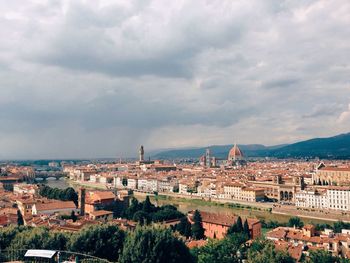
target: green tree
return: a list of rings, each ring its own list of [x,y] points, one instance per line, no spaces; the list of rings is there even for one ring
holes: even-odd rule
[[[197,240],[202,239],[205,237],[204,233],[205,231],[203,227],[202,220],[200,213],[198,210],[195,210],[193,217],[193,223],[191,228],[192,236],[193,238]]]
[[[86,227],[76,234],[71,237],[69,244],[69,250],[76,252],[84,253],[98,257],[107,259],[111,261],[118,261],[119,256],[123,248],[123,244],[125,239],[125,233],[116,226],[107,224],[108,225],[98,225]]]
[[[288,222],[287,226],[290,227],[294,227],[294,226],[298,228],[303,227],[304,225],[300,218],[298,217],[291,217]]]
[[[17,225],[20,226],[24,225],[24,220],[22,215],[20,211],[21,210],[17,210]]]
[[[76,222],[77,220],[77,216],[76,216],[74,211],[72,209],[71,215],[72,216],[70,216],[73,222]]]
[[[119,260],[120,263],[134,263],[138,262],[147,263],[193,263],[194,260],[185,244],[180,240],[173,236],[169,229],[162,229],[137,227],[136,230],[127,237],[122,254]]]
[[[293,258],[292,259],[286,251],[276,251],[274,244],[270,241],[264,240],[265,239],[261,239],[259,240],[254,241],[251,247],[248,252],[248,257],[247,262],[250,263],[291,263],[295,262]]]
[[[28,227],[22,226],[17,227],[13,226],[9,226],[9,227],[0,228],[0,250],[3,250],[7,248],[12,242],[18,233],[19,233],[28,229]]]
[[[241,233],[235,233],[221,240],[209,240],[208,244],[203,247],[195,249],[192,252],[196,259],[198,263],[208,263],[206,262],[215,263],[238,263],[240,259],[236,255],[239,250],[242,255],[246,252],[245,242],[247,241],[247,237]]]
[[[150,223],[150,219],[149,214],[145,212],[142,210],[138,211],[133,215],[133,216],[132,220],[137,222],[141,225],[145,225]]]
[[[230,234],[238,233],[237,228],[237,224],[235,223],[231,225],[227,231],[227,235],[232,235]]]
[[[191,225],[186,216],[182,217],[179,223],[179,224],[176,225],[176,230],[182,235],[188,238],[192,235],[191,229]]]
[[[322,250],[317,250],[313,251],[310,251],[310,253],[309,257],[307,261],[309,263],[333,263],[338,262],[336,257],[333,257],[328,251]]]
[[[247,235],[248,238],[250,238],[250,234],[249,227],[247,219],[244,221],[243,229],[243,233],[246,235]]]
[[[236,223],[237,228],[237,232],[240,233],[243,231],[243,227],[242,220],[240,216],[238,216]]]
[[[153,206],[151,202],[150,203],[150,199],[148,195],[143,203],[143,207],[142,210],[146,213],[151,213],[153,210]]]
[[[35,228],[27,228],[22,230],[24,231],[19,231],[11,241],[10,245],[9,245],[8,249],[12,250],[29,249],[49,249],[66,250],[66,244],[68,240],[68,234],[61,233],[59,232],[49,231],[49,229],[41,227],[37,227]]]

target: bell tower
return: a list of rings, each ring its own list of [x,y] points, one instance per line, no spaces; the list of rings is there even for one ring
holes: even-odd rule
[[[144,161],[144,148],[142,144],[139,151],[139,161],[142,162]]]

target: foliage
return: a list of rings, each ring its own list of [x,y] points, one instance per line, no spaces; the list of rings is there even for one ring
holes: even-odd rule
[[[143,224],[145,223],[148,224],[151,222],[160,222],[173,219],[178,219],[184,217],[184,214],[178,211],[177,208],[171,205],[167,205],[159,207],[157,207],[151,203],[149,197],[147,196],[144,202],[140,202],[134,198],[131,200],[131,204],[128,209],[125,210],[121,216],[134,220]]]
[[[317,250],[315,251],[310,251],[310,253],[309,257],[306,261],[306,262],[311,263],[333,263],[338,262],[336,257],[333,257],[328,251],[322,250]]]
[[[236,222],[232,225],[230,227],[227,232],[227,235],[231,235],[237,233],[241,233],[245,234],[249,239],[250,235],[249,227],[247,219],[245,220],[244,225],[242,225],[242,221],[241,217],[238,217]]]
[[[200,248],[196,248],[191,251],[197,260],[198,263],[208,263],[206,262],[215,263],[230,263],[241,262],[237,255],[238,250],[242,255],[246,252],[245,242],[247,241],[247,237],[243,234],[239,233],[235,233],[221,240],[209,240],[208,244]]]
[[[193,217],[193,222],[191,229],[192,233],[192,237],[197,240],[202,239],[205,237],[204,232],[205,231],[202,224],[202,219],[199,211],[197,210],[195,210]]]
[[[280,226],[287,226],[287,224],[286,223],[282,223],[274,220],[268,221],[266,221],[263,219],[260,220],[262,227],[263,228],[276,228]]]
[[[304,224],[299,217],[291,217],[288,222],[287,226],[290,227],[295,227],[300,228],[304,226]]]
[[[186,216],[182,218],[181,218],[180,222],[176,225],[175,230],[179,232],[179,233],[187,238],[191,237],[192,235],[191,227],[191,223],[188,220]]]
[[[46,249],[62,250],[66,250],[66,244],[69,238],[68,234],[63,233],[59,232],[50,231],[46,228],[37,227],[39,228],[22,228],[22,231],[18,231],[7,247],[7,249],[14,250],[39,248]]]
[[[344,229],[350,229],[350,223],[346,223],[342,221],[338,221],[334,223],[333,228],[335,233],[341,233],[341,230]]]
[[[21,210],[17,210],[17,225],[20,226],[24,225],[24,220],[22,215],[20,211]]]
[[[150,223],[150,219],[149,214],[142,210],[138,211],[133,215],[133,216],[132,220],[137,222],[141,225],[145,225]]]
[[[262,239],[253,242],[251,247],[248,252],[248,257],[247,262],[250,263],[290,263],[295,262],[294,259],[289,256],[287,251],[276,251],[274,244],[270,241]]]
[[[243,233],[249,238],[250,238],[250,234],[249,227],[247,219],[246,219],[244,223],[243,229]]]
[[[85,228],[76,234],[72,236],[69,242],[68,247],[69,250],[72,251],[89,254],[98,257],[107,259],[113,261],[117,261],[121,252],[123,248],[123,244],[125,239],[125,233],[116,226],[112,225],[104,225],[100,226],[98,225],[96,226],[90,226]]]
[[[135,231],[128,236],[125,243],[123,252],[119,261],[121,263],[132,263],[136,262],[149,263],[175,263],[179,262],[186,263],[190,263],[194,262],[192,257],[186,245],[180,240],[173,236],[169,229],[161,229],[138,227]]]
[[[17,227],[13,226],[8,226],[10,227],[0,228],[0,250],[4,250],[5,249],[10,245],[16,236],[18,234],[23,231],[27,230],[29,228],[22,226]]]
[[[77,216],[76,216],[74,211],[72,211],[70,215],[61,215],[60,218],[62,219],[69,220],[73,220],[71,221],[76,222],[77,218]]]
[[[0,228],[0,249],[3,250],[40,249],[67,250],[88,254],[110,260],[117,261],[120,253],[122,249],[125,238],[125,233],[116,226],[111,225],[95,226],[90,226],[77,233],[69,233],[53,231],[43,227],[36,227],[36,228],[20,226],[21,227],[12,227]]]
[[[46,197],[50,199],[53,199],[65,201],[73,201],[77,207],[78,205],[78,195],[76,191],[71,187],[69,187],[65,189],[52,188],[46,185],[41,185],[39,190],[39,194],[44,197]]]

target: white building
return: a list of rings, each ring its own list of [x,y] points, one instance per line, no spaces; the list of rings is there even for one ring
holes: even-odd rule
[[[38,187],[37,185],[25,184],[15,184],[13,190],[14,193],[17,194],[23,194],[36,195],[38,192]]]
[[[159,192],[173,192],[173,188],[174,188],[170,180],[166,179],[162,179],[164,180],[159,180],[158,183],[158,188]]]
[[[332,186],[327,189],[323,191],[311,190],[305,190],[297,192],[295,197],[296,199],[296,206],[305,208],[326,209],[338,210],[345,211],[350,211],[350,187],[342,187]]]
[[[138,181],[136,177],[134,178],[127,178],[127,188],[129,189],[133,189],[133,190],[138,188]]]
[[[327,192],[325,191],[307,190],[304,190],[297,192],[295,196],[296,204],[297,207],[309,208],[324,209],[328,209],[329,206]]]

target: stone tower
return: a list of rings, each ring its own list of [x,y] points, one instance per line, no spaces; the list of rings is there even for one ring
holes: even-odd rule
[[[79,201],[80,209],[80,215],[83,216],[85,215],[85,203],[86,193],[86,189],[84,188],[80,188],[80,194],[79,198],[80,197]]]
[[[139,161],[142,162],[144,161],[144,148],[142,144],[139,151]]]

